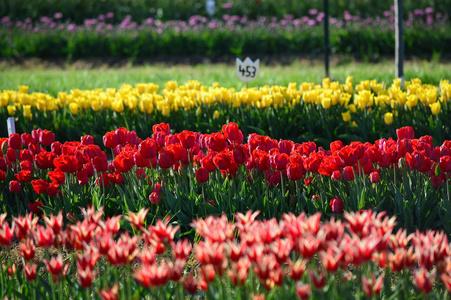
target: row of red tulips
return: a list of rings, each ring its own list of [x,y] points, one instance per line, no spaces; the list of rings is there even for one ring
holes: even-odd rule
[[[171,135],[169,125],[162,123],[154,126],[153,136],[144,140],[137,137],[135,132],[122,128],[106,133],[103,140],[105,147],[113,149],[113,161],[109,162],[106,154],[93,140],[91,136],[82,136],[80,142],[67,142],[62,144],[54,140],[54,134],[46,130],[33,130],[32,134],[13,134],[8,138],[1,139],[2,149],[0,160],[0,180],[5,181],[6,172],[15,171],[15,181],[10,182],[11,192],[19,192],[22,184],[32,180],[36,168],[48,171],[50,182],[43,180],[34,181],[33,188],[38,194],[45,192],[52,196],[58,193],[58,185],[65,183],[65,174],[75,173],[79,184],[84,186],[96,172],[104,185],[122,183],[123,175],[134,168],[138,177],[147,175],[145,170],[150,168],[171,169],[180,173],[180,168],[194,165],[196,178],[199,183],[208,181],[211,173],[219,169],[224,176],[236,176],[238,170],[243,164],[250,175],[254,169],[264,173],[266,179],[274,186],[280,182],[281,176],[296,181],[304,178],[307,173],[312,174],[316,173],[338,179],[353,180],[355,176],[363,173],[370,176],[371,182],[376,183],[380,180],[379,174],[381,168],[391,168],[406,167],[427,174],[432,180],[434,187],[438,188],[447,180],[447,175],[451,170],[451,141],[444,141],[441,146],[434,146],[431,136],[424,136],[415,140],[413,128],[405,127],[397,130],[398,139],[379,139],[374,144],[355,142],[345,146],[340,140],[330,143],[330,150],[319,149],[314,142],[298,144],[288,140],[278,140],[252,133],[248,138],[247,144],[243,144],[243,135],[236,123],[230,123],[223,126],[223,131],[209,134],[187,131]]]
[[[430,231],[407,234],[405,230],[394,230],[396,218],[369,211],[343,214],[344,220],[320,221],[320,213],[311,216],[286,214],[279,220],[257,220],[258,212],[237,213],[235,222],[229,222],[225,216],[213,216],[192,221],[200,240],[193,244],[186,239],[175,239],[178,229],[170,224],[169,219],[147,226],[144,221],[148,210],[142,210],[135,214],[130,212],[128,217],[114,216],[103,220],[103,210],[82,209],[83,219],[71,219],[73,223],[64,225],[62,213],[39,220],[31,214],[14,217],[9,225],[6,214],[0,215],[0,238],[1,254],[9,253],[11,247],[18,242],[19,261],[6,258],[2,259],[0,297],[13,294],[28,298],[44,297],[63,298],[70,294],[91,297],[96,290],[102,299],[127,299],[146,294],[162,296],[177,292],[176,297],[186,299],[182,287],[192,295],[202,290],[208,295],[225,296],[223,289],[227,287],[233,296],[265,294],[271,298],[292,297],[296,294],[300,298],[331,296],[341,298],[352,289],[356,298],[365,294],[369,297],[380,296],[388,298],[413,297],[418,291],[424,294],[435,293],[440,297],[451,291],[451,247],[444,232]],[[137,234],[131,236],[119,228],[125,218]],[[115,276],[121,269],[121,278]]]
[[[152,137],[141,139],[132,131],[122,128],[106,133],[103,138],[104,146],[111,149],[111,155],[95,144],[91,136],[82,136],[80,142],[58,142],[51,131],[37,129],[31,133],[15,134],[0,140],[0,186],[4,191],[0,196],[0,204],[10,213],[40,212],[43,208],[48,214],[62,209],[66,213],[87,205],[106,206],[109,214],[122,214],[130,210],[135,211],[153,204],[151,212],[155,218],[169,214],[184,218],[183,224],[187,226],[192,218],[227,211],[231,217],[235,212],[260,209],[265,217],[279,216],[284,212],[326,212],[341,213],[345,210],[356,210],[376,207],[392,214],[409,214],[417,205],[405,205],[412,193],[420,208],[429,209],[442,208],[428,213],[418,211],[417,215],[431,218],[428,224],[437,223],[436,217],[446,221],[446,198],[450,200],[448,179],[451,168],[451,141],[445,141],[439,146],[435,146],[430,135],[415,139],[413,128],[407,127],[397,129],[397,139],[381,139],[373,143],[352,142],[349,146],[337,141],[330,143],[330,150],[325,150],[311,141],[300,144],[287,140],[278,140],[256,134],[249,135],[245,144],[242,132],[234,122],[224,125],[221,132],[209,134],[187,131],[171,134],[169,124],[154,124]],[[385,203],[392,198],[399,202],[392,205]],[[220,189],[227,191],[228,199],[219,193]],[[365,202],[365,193],[375,199]],[[273,207],[281,207],[275,212],[270,212]],[[428,192],[417,195],[416,190]],[[164,206],[158,211],[161,201]],[[379,196],[386,193],[384,200]],[[429,229],[433,225],[423,225]]]

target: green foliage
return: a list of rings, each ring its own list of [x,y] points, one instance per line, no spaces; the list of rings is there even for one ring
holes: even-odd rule
[[[15,28],[11,29],[0,29],[0,47],[0,57],[13,58],[39,57],[44,58],[63,58],[70,60],[81,58],[126,58],[132,61],[138,58],[145,58],[168,55],[177,55],[181,56],[200,55],[211,58],[226,58],[231,56],[298,55],[309,55],[315,57],[323,52],[323,31],[321,27],[314,27],[303,30],[280,29],[270,30],[264,28],[227,30],[205,29],[198,31],[193,30],[178,32],[171,30],[166,30],[160,34],[153,30],[147,29],[135,31],[113,30],[106,33],[100,33],[94,30],[80,30],[73,32],[52,30],[34,33]],[[330,30],[330,45],[332,53],[350,55],[368,61],[379,61],[380,57],[394,54],[394,32],[388,29],[358,28],[352,28]],[[451,36],[449,25],[441,28],[407,28],[404,35],[406,56],[425,57],[436,57],[446,53]]]

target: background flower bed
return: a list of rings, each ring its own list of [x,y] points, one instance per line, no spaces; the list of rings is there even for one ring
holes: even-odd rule
[[[68,0],[54,1],[32,0],[24,2],[19,0],[5,0],[0,3],[0,15],[8,15],[15,20],[23,20],[28,17],[35,20],[42,16],[50,17],[57,13],[61,13],[64,20],[69,19],[77,24],[81,24],[86,18],[95,18],[100,14],[106,15],[112,13],[114,22],[119,23],[126,15],[131,15],[133,19],[140,22],[149,17],[165,20],[185,20],[194,15],[202,15],[206,18],[205,0],[174,0],[169,2],[164,0],[116,0],[113,5],[105,1],[87,0]],[[216,16],[227,14],[246,15],[253,19],[259,16],[275,16],[280,18],[287,14],[291,14],[297,17],[305,16],[311,9],[318,10],[323,10],[323,0],[300,1],[292,0],[282,0],[278,1],[272,0],[257,1],[235,0],[231,1],[225,0],[216,0]],[[331,17],[341,17],[346,10],[353,15],[358,15],[363,18],[379,16],[393,7],[393,1],[389,0],[352,0],[348,1],[329,1]],[[451,2],[447,0],[436,1],[432,0],[404,0],[404,7],[407,12],[430,10],[441,11],[451,15]]]
[[[134,59],[166,55],[199,55],[215,58],[226,58],[231,56],[300,54],[316,56],[323,51],[323,32],[322,23],[324,13],[313,11],[299,18],[289,15],[279,19],[274,17],[260,17],[255,20],[235,15],[225,15],[218,19],[210,19],[200,16],[192,16],[186,21],[170,21],[162,22],[153,18],[148,18],[138,23],[128,15],[118,25],[111,22],[112,17],[101,15],[93,19],[85,19],[82,24],[76,24],[53,17],[41,17],[36,23],[30,18],[14,21],[8,16],[3,17],[0,24],[0,56],[10,58],[40,57],[45,58],[65,57],[69,60],[78,58],[109,57]],[[367,60],[378,60],[381,56],[392,55],[394,51],[394,19],[392,10],[373,18],[354,16],[347,12],[341,17],[331,19],[330,43],[332,53],[351,55]],[[424,11],[411,12],[407,21],[404,35],[406,55],[431,58],[449,54],[447,47],[451,40],[448,17],[444,12]]]

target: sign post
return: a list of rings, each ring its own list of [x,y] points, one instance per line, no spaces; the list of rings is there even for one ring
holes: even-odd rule
[[[329,2],[328,0],[324,0],[324,31],[325,51],[325,72],[326,78],[329,78],[329,54],[330,56],[329,50],[330,46],[329,45]]]
[[[13,117],[9,117],[7,120],[8,136],[10,136],[12,134],[16,133],[14,118]]]
[[[395,56],[396,74],[396,78],[401,78],[402,84],[404,84],[403,64],[404,58],[404,52],[403,29],[403,0],[394,0],[395,8]]]
[[[246,86],[248,89],[248,83],[256,78],[258,73],[260,62],[258,58],[254,63],[248,56],[244,61],[242,61],[238,58],[236,58],[236,73],[239,79],[245,82],[246,82]]]

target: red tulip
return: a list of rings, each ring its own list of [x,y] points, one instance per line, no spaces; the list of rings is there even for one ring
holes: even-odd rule
[[[28,206],[29,210],[34,214],[39,216],[43,214],[42,213],[41,207],[43,206],[42,202],[38,201],[34,201],[36,202],[29,203]]]
[[[271,156],[270,157],[270,164],[273,169],[278,170],[285,170],[289,161],[289,156],[285,153],[277,153]]]
[[[270,161],[269,154],[265,151],[257,149],[252,152],[252,160],[255,164],[256,168],[261,171],[264,171],[269,169],[270,167]]]
[[[9,188],[10,192],[15,193],[19,193],[21,190],[21,186],[19,182],[20,181],[13,180],[9,182]]]
[[[422,268],[421,268],[414,273],[414,283],[421,293],[426,294],[430,293],[432,290],[435,279],[435,271],[431,273]]]
[[[398,140],[409,139],[414,139],[414,131],[412,127],[410,126],[405,126],[407,127],[403,127],[396,130],[397,138]]]
[[[202,158],[200,162],[201,166],[205,168],[210,173],[215,171],[216,170],[216,166],[213,161],[213,157],[209,155],[207,155]],[[208,154],[212,154],[211,152]]]
[[[22,170],[24,171],[19,171],[19,172],[15,174],[15,176],[19,182],[24,183],[30,182],[32,173],[28,170]]]
[[[51,144],[51,151],[57,155],[61,155],[62,153],[62,144],[60,142],[56,141]]]
[[[300,282],[297,284],[296,285],[296,294],[299,298],[303,300],[305,299],[309,299],[310,294],[311,292],[311,288],[309,284],[304,284]]]
[[[55,140],[55,135],[53,132],[43,129],[45,130],[40,131],[39,136],[39,141],[41,145],[46,146],[50,146]]]
[[[51,197],[52,197],[58,194],[62,194],[62,193],[59,189],[59,184],[55,183],[49,183],[46,189],[46,193]]]
[[[96,277],[97,272],[93,271],[89,268],[83,269],[79,267],[77,269],[77,273],[79,277],[80,286],[83,288],[90,288],[94,279],[95,275]]]
[[[37,180],[32,180],[31,182],[33,189],[38,195],[44,193],[46,190],[49,184],[48,182],[42,179],[35,179]]]
[[[81,144],[84,145],[94,145],[94,140],[93,136],[89,135],[86,135],[81,137]]]
[[[8,247],[11,246],[14,236],[14,223],[10,228],[7,222],[4,222],[0,228],[0,246],[4,247]]]
[[[6,178],[6,173],[2,170],[0,170],[0,182],[4,181]]]
[[[196,175],[195,173],[196,180],[200,183],[207,182],[209,179],[209,173],[207,169],[202,167],[200,167],[200,168],[196,170]]]
[[[13,149],[16,150],[21,149],[22,147],[22,143],[20,134],[16,133],[10,135],[8,141],[8,147]]]
[[[316,273],[313,269],[309,269],[309,270],[308,274],[310,278],[316,289],[321,289],[324,287],[326,280],[326,274],[323,272],[319,273],[321,274],[316,274]]]
[[[142,140],[138,138],[136,132],[134,131],[126,131],[125,136],[126,143],[130,145],[136,145],[140,143],[141,141]]]
[[[0,157],[0,170],[5,171],[7,171],[7,164],[5,159]]]
[[[332,153],[336,152],[340,150],[344,147],[343,142],[339,140],[335,141],[334,141],[330,143],[330,149],[332,152]]]
[[[60,170],[56,170],[54,171],[49,171],[47,174],[52,182],[59,184],[64,184],[65,182],[65,173]]]
[[[222,133],[218,132],[217,132],[209,135],[207,144],[208,148],[214,151],[219,152],[223,150],[227,145],[227,141],[225,137]]]
[[[123,152],[121,153],[115,157],[113,162],[114,164],[114,166],[119,172],[124,173],[128,172],[134,166],[134,162],[133,158],[129,152]]]
[[[152,129],[154,134],[160,132],[165,133],[163,134],[168,135],[170,132],[170,126],[169,124],[161,123],[159,124],[157,124],[153,125]]]
[[[33,165],[32,161],[26,160],[24,160],[20,162],[20,166],[21,170],[27,170],[31,172],[33,172],[34,171],[33,166]]]
[[[119,300],[118,292],[119,288],[119,286],[116,282],[111,289],[107,287],[106,289],[100,291],[100,295],[102,300]]]
[[[37,273],[37,265],[35,264],[31,264],[31,265],[27,262],[24,269],[25,276],[27,281],[33,281],[36,279]]]
[[[180,133],[175,136],[177,136],[179,140],[181,145],[186,149],[190,149],[193,148],[197,140],[196,134],[194,132],[185,130]]]
[[[159,205],[161,201],[161,198],[159,193],[153,192],[152,192],[149,197],[150,202],[155,205]]]
[[[422,168],[425,162],[425,157],[421,152],[415,151],[412,154],[408,153],[406,153],[406,159],[411,169],[416,169],[418,170]]]
[[[22,144],[26,147],[30,146],[29,145],[33,140],[32,136],[30,134],[26,133],[22,133],[21,136],[21,140]]]
[[[51,257],[53,258],[49,261],[48,260],[44,260],[45,265],[46,265],[48,271],[52,274],[53,278],[53,281],[56,282],[59,276],[62,275],[64,271],[62,258],[61,254],[59,254],[55,257]]]
[[[287,140],[280,140],[277,146],[280,153],[285,153],[289,155],[290,155],[293,149],[294,145],[293,141]]]
[[[329,204],[331,207],[333,213],[343,213],[343,209],[344,209],[343,205],[343,201],[339,198],[332,198]]]
[[[373,183],[378,183],[380,181],[380,177],[379,172],[375,171],[373,172],[371,172],[369,177],[372,184]]]
[[[103,137],[103,142],[104,146],[111,149],[112,148],[116,147],[119,143],[119,139],[117,135],[114,131],[110,131],[112,132],[107,132]]]
[[[227,139],[231,142],[235,142],[235,144],[242,144],[243,140],[243,135],[242,131],[238,128],[238,124],[234,123],[235,122],[231,122],[222,126],[222,130],[224,134],[226,139]]]
[[[53,152],[50,152],[45,151],[38,153],[35,157],[35,161],[37,166],[41,169],[51,169],[55,168],[55,166],[54,162],[57,157],[57,154]]]
[[[232,160],[232,154],[229,152],[225,150],[223,151],[222,151],[213,157],[213,162],[217,167],[218,169],[222,170],[226,170],[230,167]]]
[[[440,157],[440,170],[443,172],[451,172],[451,156],[448,155]]]
[[[158,152],[157,145],[154,139],[146,138],[148,139],[144,140],[139,144],[138,149],[138,150],[143,157],[146,158],[152,158],[157,156],[157,150]]]
[[[76,157],[68,155],[61,155],[54,160],[54,164],[56,168],[66,173],[73,173],[77,171],[78,169],[78,161]]]
[[[41,225],[38,225],[36,231],[33,233],[35,237],[37,247],[48,248],[52,247],[54,243],[55,235],[51,227],[45,227]]]
[[[289,179],[294,181],[299,180],[305,175],[305,170],[302,163],[295,163],[289,162],[286,168],[287,170],[287,176]]]
[[[351,181],[355,179],[354,171],[353,167],[349,166],[347,166],[343,168],[343,178],[347,181]]]
[[[14,162],[18,159],[17,154],[17,150],[16,150],[12,148],[8,148],[6,154],[6,158],[7,158],[9,162]]]
[[[338,180],[342,179],[342,175],[341,171],[337,170],[336,170],[332,172],[332,179],[337,180]]]
[[[176,160],[175,154],[171,151],[165,147],[166,148],[163,148],[158,158],[158,166],[159,164],[160,168],[164,168],[166,169],[170,168],[175,164]]]

